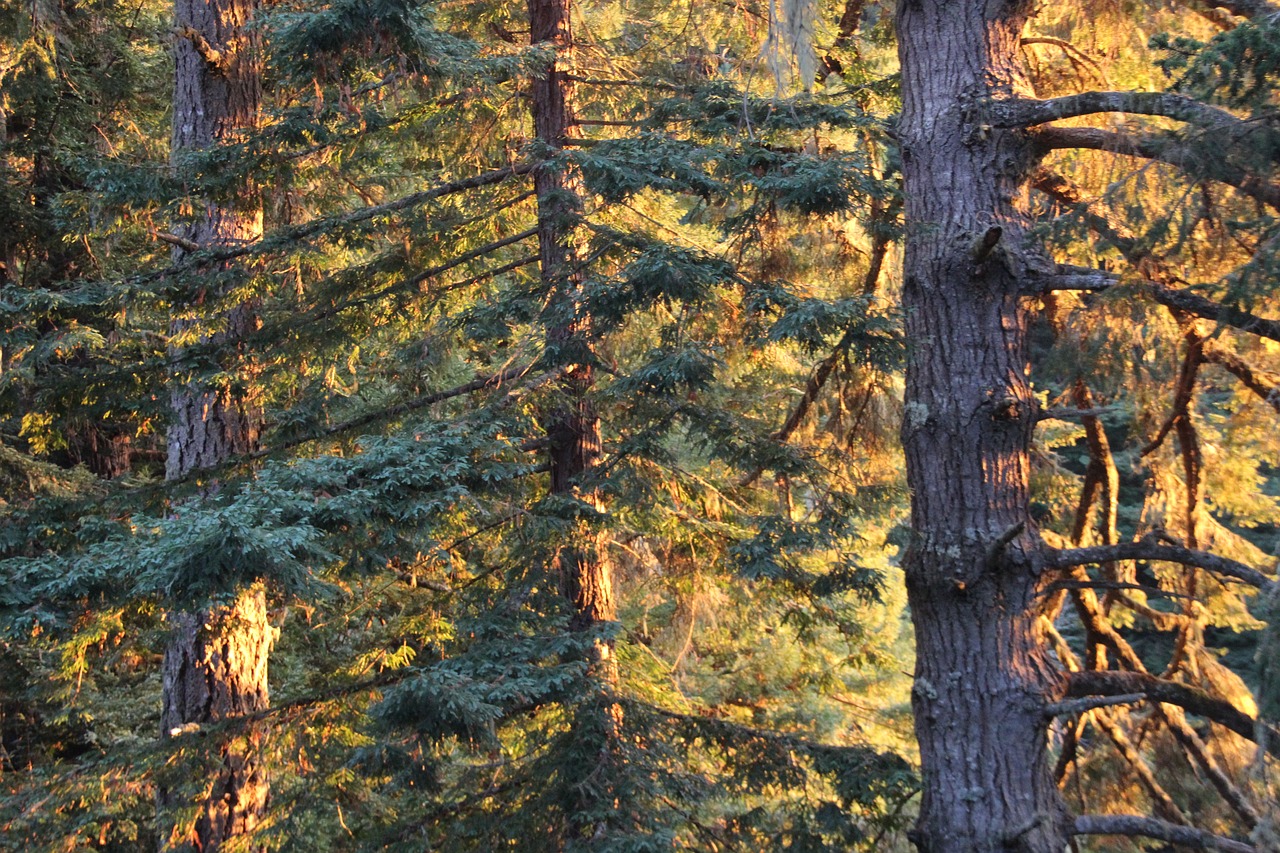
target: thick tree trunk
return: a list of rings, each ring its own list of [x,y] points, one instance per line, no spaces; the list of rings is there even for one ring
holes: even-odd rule
[[[233,604],[206,609],[198,616],[184,612],[173,617],[173,633],[164,659],[162,728],[169,736],[181,736],[190,724],[217,723],[263,712],[268,706],[267,668],[274,632],[269,626],[264,592],[258,587],[242,592]],[[232,735],[221,745],[217,770],[205,781],[208,789],[190,834],[178,839],[164,838],[162,847],[191,847],[203,851],[217,850],[233,838],[251,832],[260,821],[268,801],[269,784],[261,754],[266,731],[261,724],[250,724]]]
[[[268,709],[268,658],[275,634],[268,621],[264,590],[259,585],[241,592],[232,603],[172,616],[173,630],[164,660],[162,729],[165,736],[180,736],[193,725],[231,721]],[[175,94],[172,152],[176,161],[187,151],[236,142],[257,128],[260,93],[259,57],[251,24],[256,0],[176,0]],[[250,723],[231,733],[220,743],[216,769],[209,779],[195,822],[188,830],[172,828],[163,813],[161,847],[215,851],[254,829],[265,812],[269,789],[262,744],[267,732],[262,723]],[[212,467],[257,448],[261,411],[252,392],[187,384],[172,388],[173,421],[168,434],[167,476],[172,480],[199,469]],[[184,238],[204,249],[226,247],[258,239],[262,233],[261,207],[255,191],[245,188],[228,198],[206,200],[204,212],[185,230]],[[228,342],[255,328],[257,321],[252,305],[240,305],[223,318],[223,330],[206,340]],[[159,791],[162,811],[175,804],[172,791]],[[174,334],[187,330],[190,320],[174,319]]]
[[[1035,605],[1042,582],[1036,560],[1037,540],[1028,511],[1029,446],[1036,410],[1027,379],[1026,312],[1018,296],[1026,227],[1021,207],[1030,159],[1023,137],[987,127],[980,114],[986,98],[1011,94],[1021,85],[1018,57],[1021,30],[1033,4],[1024,0],[904,0],[897,8],[904,105],[899,131],[904,166],[906,226],[904,301],[909,350],[903,439],[912,494],[913,539],[904,561],[918,649],[913,702],[923,773],[923,799],[913,839],[922,852],[944,853],[1062,853],[1069,839],[1069,824],[1048,763],[1043,705],[1059,691],[1058,679],[1043,650]]]

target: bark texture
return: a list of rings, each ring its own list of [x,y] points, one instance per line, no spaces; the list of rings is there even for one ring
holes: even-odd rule
[[[548,420],[551,494],[573,497],[599,510],[603,504],[595,489],[582,483],[597,463],[601,452],[600,423],[588,394],[594,382],[590,321],[580,310],[582,276],[574,240],[576,221],[580,208],[579,182],[560,163],[540,164],[533,172],[538,208],[538,233],[542,277],[551,294],[549,303],[553,324],[547,332],[547,344],[557,362],[569,364],[561,385],[561,401]],[[571,67],[573,44],[569,0],[528,0],[531,42],[555,48],[557,56],[531,84],[531,106],[536,135],[550,150],[559,150],[575,129]],[[582,524],[576,541],[566,542],[557,555],[562,591],[573,607],[573,628],[582,630],[617,617],[617,608],[603,536]],[[596,653],[607,675],[612,669],[612,648],[600,643]]]
[[[1071,827],[1047,759],[1043,706],[1062,690],[1038,632],[1036,597],[1045,584],[1038,566],[1038,541],[1028,511],[1029,446],[1036,413],[1027,378],[1027,313],[1018,294],[1028,275],[1023,198],[1033,155],[1024,133],[994,129],[983,114],[991,97],[1015,97],[1024,86],[1018,61],[1021,31],[1033,4],[1015,0],[908,0],[898,5],[897,20],[903,92],[900,127],[906,206],[904,293],[908,355],[903,439],[912,498],[913,539],[904,560],[917,645],[913,704],[923,772],[922,808],[912,839],[926,853],[1060,853],[1067,845]]]
[[[268,708],[268,658],[275,634],[268,621],[264,590],[259,586],[242,591],[232,603],[172,616],[173,630],[163,663],[163,735],[181,739],[191,728],[257,714]],[[257,127],[261,78],[258,51],[250,25],[255,9],[255,0],[176,0],[175,90],[172,153],[175,163],[194,150],[238,142]],[[174,828],[163,813],[161,849],[219,850],[256,828],[265,811],[270,789],[262,749],[267,729],[259,722],[219,731],[218,753],[193,825]],[[168,436],[167,477],[175,479],[253,451],[257,446],[262,417],[252,389],[208,386],[187,382],[175,385],[171,393],[173,419]],[[262,237],[261,205],[253,188],[242,186],[224,198],[209,198],[181,235],[185,242],[175,251],[175,261],[183,261],[191,246],[216,252],[242,246]],[[197,335],[202,341],[229,344],[257,326],[253,305],[242,304],[227,312],[216,335]],[[172,323],[175,336],[189,330],[192,320],[179,316]],[[173,791],[162,790],[158,797],[163,811],[175,805]],[[202,291],[191,299],[197,305],[207,295]],[[175,363],[181,373],[181,351],[175,351]]]
[[[168,736],[182,738],[195,725],[224,722],[260,713],[269,707],[267,663],[275,632],[269,627],[264,591],[258,587],[242,592],[233,604],[207,609],[200,614],[180,613],[173,617],[173,633],[164,659],[162,729]],[[269,783],[261,754],[267,729],[259,724],[250,724],[226,735],[191,833],[162,840],[162,848],[192,848],[202,851],[218,850],[235,837],[250,833],[259,823],[267,805]]]

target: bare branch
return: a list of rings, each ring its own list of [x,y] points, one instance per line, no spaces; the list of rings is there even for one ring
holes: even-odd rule
[[[1041,410],[1037,416],[1037,421],[1050,420],[1065,420],[1081,418],[1094,418],[1104,415],[1115,413],[1122,410],[1117,406],[1102,406],[1089,408],[1055,407]]]
[[[171,233],[154,231],[153,236],[162,242],[176,246],[188,252],[192,252],[199,251],[202,247],[197,243],[189,239]]]
[[[1123,560],[1145,560],[1169,562],[1202,568],[1226,577],[1230,577],[1266,591],[1276,583],[1276,579],[1246,565],[1208,552],[1144,540],[1140,541],[1072,549],[1048,550],[1045,555],[1046,567],[1060,569],[1089,564],[1099,564]]]
[[[1058,291],[1102,291],[1118,283],[1121,279],[1116,274],[1103,270],[1060,264],[1053,273],[1033,274],[1027,278],[1027,286],[1024,291],[1027,295],[1038,295]]]
[[[186,39],[191,43],[193,48],[211,69],[221,74],[225,74],[227,70],[227,59],[224,53],[215,48],[200,32],[191,26],[188,25],[174,30],[174,34],[180,38]]]
[[[1125,704],[1133,704],[1144,701],[1147,697],[1145,693],[1133,693],[1114,696],[1096,697],[1088,697],[1057,702],[1047,705],[1044,710],[1045,716],[1051,718],[1062,716],[1072,716],[1099,708]]]
[[[1118,835],[1147,837],[1193,848],[1222,851],[1226,853],[1257,853],[1257,849],[1253,846],[1191,827],[1181,826],[1141,815],[1082,815],[1075,818],[1073,830],[1074,835]]]
[[[1262,126],[1247,124],[1227,111],[1207,105],[1193,98],[1173,93],[1113,91],[1092,91],[1044,100],[1017,98],[993,101],[990,107],[990,124],[995,127],[1012,128],[1030,127],[1061,119],[1095,114],[1116,112],[1165,117],[1202,126],[1238,130]]]

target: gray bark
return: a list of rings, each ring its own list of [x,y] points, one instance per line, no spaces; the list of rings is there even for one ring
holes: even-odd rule
[[[912,499],[913,539],[903,560],[918,647],[913,702],[923,775],[921,811],[911,839],[925,853],[1061,853],[1069,841],[1070,823],[1049,766],[1043,708],[1061,693],[1060,678],[1046,656],[1038,629],[1037,593],[1046,585],[1035,562],[1038,543],[1028,511],[1029,444],[1037,412],[1027,379],[1027,313],[1018,294],[1027,277],[1024,200],[1034,152],[1025,133],[989,127],[982,105],[1015,96],[1023,86],[1018,58],[1022,30],[1033,4],[1016,0],[911,0],[898,4],[897,23],[904,107],[898,130],[903,160],[906,224],[904,296],[908,353],[903,440]]]

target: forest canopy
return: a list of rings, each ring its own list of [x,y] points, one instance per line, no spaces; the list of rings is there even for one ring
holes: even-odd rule
[[[662,0],[330,0],[0,0],[0,850],[66,850],[1001,851],[1279,850],[1280,452],[1280,7],[1269,0],[1072,0],[1051,6],[1023,0]]]

